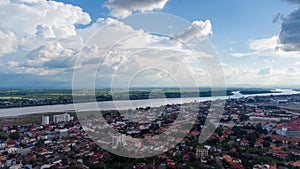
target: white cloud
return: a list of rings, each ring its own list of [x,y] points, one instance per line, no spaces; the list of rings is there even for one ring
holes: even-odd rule
[[[207,36],[211,34],[212,34],[212,26],[210,21],[209,20],[203,21],[193,21],[193,22],[190,27],[189,27],[183,32],[173,37],[179,40],[184,42],[189,40],[193,38],[194,37],[202,38]]]
[[[159,9],[163,9],[168,0],[109,0],[103,5],[111,10],[110,14],[115,17],[126,17],[132,14],[132,12],[136,11],[143,12],[155,10]]]
[[[12,60],[7,62],[7,67],[10,73],[22,74],[41,75],[59,75],[56,77],[62,77],[66,73],[65,71],[73,67],[75,63],[76,52],[80,49],[72,49],[66,48],[65,44],[56,42],[49,42],[46,44],[44,44],[37,48],[29,52],[21,61],[17,60]]]
[[[101,76],[110,78],[114,76],[118,77],[121,81],[130,79],[135,72],[140,69],[156,67],[162,69],[167,70],[178,79],[181,79],[187,86],[192,79],[186,74],[195,74],[198,78],[204,82],[208,81],[204,67],[197,67],[199,66],[197,57],[211,56],[199,50],[197,56],[179,43],[172,41],[165,37],[154,35],[147,33],[142,30],[136,30],[129,26],[117,20],[109,18],[105,19],[101,18],[95,23],[87,28],[81,29],[76,29],[75,24],[86,24],[90,22],[89,15],[80,8],[64,4],[60,2],[41,0],[8,0],[0,2],[0,17],[3,24],[0,25],[0,41],[2,45],[0,53],[5,63],[1,63],[9,74],[22,74],[55,76],[58,80],[67,81],[71,81],[72,75],[72,69],[75,63],[76,59],[80,56],[84,58],[82,62],[78,62],[75,68],[83,69],[83,76],[87,77],[92,76],[99,63]],[[182,39],[187,40],[193,36],[202,37],[212,33],[210,21],[195,21],[188,29],[180,35]],[[133,11],[146,11],[163,8],[167,0],[163,1],[141,1],[144,5],[137,7],[133,4],[126,9],[131,13]],[[153,73],[152,79],[158,79],[166,81],[165,76],[162,72]],[[106,5],[110,3],[115,4],[123,3],[123,1],[108,1]],[[105,58],[106,52],[112,47],[110,54]],[[118,8],[117,6],[111,6],[112,12]],[[146,84],[148,78],[142,77]],[[15,11],[13,15],[7,15]],[[16,27],[16,23],[21,23],[17,26]]]
[[[229,65],[222,68],[224,68],[226,83],[229,85],[234,85],[239,86],[243,85],[256,86],[272,86],[277,85],[275,86],[286,85],[296,85],[295,81],[296,82],[300,81],[300,73],[297,68],[292,67],[288,68],[263,67],[257,70],[257,69],[253,67],[251,68],[246,65],[242,66],[235,66]]]
[[[1,21],[0,30],[8,30],[14,33],[17,37],[34,36],[36,32],[40,35],[47,35],[46,38],[51,32],[51,37],[61,37],[74,36],[76,33],[74,24],[86,24],[91,21],[89,16],[87,13],[83,12],[81,8],[59,2],[54,1],[40,0],[2,0],[0,4],[0,15]]]
[[[298,8],[298,9],[294,11],[286,17],[283,18],[283,20],[279,37],[280,43],[282,44],[281,49],[285,50],[286,51],[300,51],[300,33],[299,29],[300,19],[300,8]],[[300,3],[298,0],[297,2],[300,4]],[[295,2],[297,1],[292,1]]]
[[[5,33],[0,30],[0,57],[4,55],[5,54],[15,52],[17,49],[18,42],[17,38],[13,32],[11,32]]]
[[[274,36],[270,38],[259,39],[250,41],[249,46],[250,52],[246,52],[234,53],[230,54],[235,57],[239,57],[258,56],[268,56],[287,57],[300,57],[300,51],[286,51],[281,48],[282,44],[279,43],[279,38],[278,36]]]
[[[91,20],[89,14],[84,12],[80,7],[78,7],[60,2],[43,0],[2,0],[0,3],[0,16],[1,20],[0,29],[0,41],[1,45],[0,50],[0,56],[3,55],[2,63],[5,67],[5,72],[13,74],[30,74],[35,75],[64,74],[63,68],[67,69],[73,66],[76,53],[80,50],[83,44],[82,39],[77,34],[76,24],[88,24]],[[60,69],[60,72],[54,69]]]
[[[272,68],[268,67],[270,68],[264,68],[259,70],[257,74],[260,75],[270,75],[271,74]]]
[[[78,35],[88,35],[84,39],[88,45],[84,50],[84,54],[81,54],[81,58],[76,66],[79,73],[80,79],[95,75],[87,72],[95,72],[98,65],[99,67],[97,77],[101,79],[108,79],[107,82],[113,77],[117,79],[119,85],[127,85],[126,80],[131,79],[139,70],[148,69],[155,69],[164,70],[170,73],[178,79],[182,79],[187,87],[194,79],[189,75],[194,75],[203,84],[209,81],[204,66],[198,57],[211,57],[211,55],[207,54],[203,51],[198,50],[197,53],[191,51],[181,44],[166,37],[151,34],[147,33],[142,30],[136,30],[129,26],[117,20],[108,18],[109,19],[101,19],[87,29],[78,31]],[[157,72],[140,78],[139,77],[141,83],[146,83],[151,79],[158,81],[162,80],[162,72]],[[164,82],[169,79],[164,79]]]

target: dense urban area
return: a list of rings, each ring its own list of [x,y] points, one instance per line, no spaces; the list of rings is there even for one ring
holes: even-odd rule
[[[286,95],[254,96],[236,99],[227,99],[221,118],[214,133],[203,143],[199,143],[199,138],[207,117],[211,110],[212,101],[188,103],[198,108],[195,115],[196,120],[187,135],[174,147],[162,154],[147,158],[128,158],[116,155],[105,150],[101,146],[109,147],[113,150],[125,146],[134,154],[135,150],[154,151],[153,147],[148,147],[138,141],[132,142],[130,138],[151,138],[162,133],[173,125],[177,125],[174,121],[178,118],[180,109],[186,105],[175,104],[163,106],[159,108],[139,108],[129,111],[144,116],[151,115],[151,111],[155,110],[160,112],[157,118],[150,122],[132,121],[126,118],[117,111],[105,111],[100,113],[104,118],[93,117],[81,120],[72,112],[31,115],[27,115],[21,118],[17,117],[1,117],[0,138],[0,168],[19,169],[23,168],[27,169],[36,168],[44,169],[49,168],[88,168],[95,169],[99,168],[116,169],[148,169],[152,168],[163,169],[179,168],[196,169],[201,168],[234,169],[281,169],[300,168],[300,94]],[[92,137],[106,128],[110,128],[121,133],[118,137],[107,133],[108,139],[98,139]],[[171,134],[166,138],[167,142],[178,141]]]

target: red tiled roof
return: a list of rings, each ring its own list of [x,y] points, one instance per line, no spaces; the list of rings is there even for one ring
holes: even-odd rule
[[[289,130],[300,130],[300,119],[295,120],[291,121],[290,121],[286,123],[281,123],[276,126],[277,129],[287,128]]]

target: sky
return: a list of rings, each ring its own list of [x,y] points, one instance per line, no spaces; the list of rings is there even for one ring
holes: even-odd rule
[[[118,87],[127,86],[147,87],[156,86],[210,86],[223,84],[223,79],[227,87],[300,87],[300,0],[229,0],[225,1],[215,0],[192,0],[186,1],[176,0],[68,0],[50,1],[44,0],[0,0],[0,87],[5,88],[71,88],[74,83],[78,87],[105,87],[114,86]],[[165,35],[156,35],[148,30],[154,30]],[[169,15],[154,15],[148,12],[164,13]],[[195,53],[190,50],[195,48]]]

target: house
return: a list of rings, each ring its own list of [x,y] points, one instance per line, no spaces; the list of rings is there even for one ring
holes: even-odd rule
[[[135,169],[143,169],[146,164],[144,163],[138,163],[135,165]]]
[[[27,165],[24,166],[24,169],[32,169],[32,165],[27,164]]]
[[[223,158],[225,160],[229,163],[233,162],[232,161],[232,157],[228,155],[224,155]]]
[[[296,162],[291,163],[291,166],[295,168],[300,168],[300,161],[296,161]]]
[[[260,141],[262,140],[257,140],[254,145],[255,148],[262,148],[263,146],[262,142]]]
[[[257,164],[253,166],[253,169],[268,169],[271,167],[267,164],[265,164],[261,165]]]
[[[244,139],[240,141],[240,145],[244,147],[248,146],[249,145],[249,141],[245,139]]]
[[[10,166],[9,169],[21,169],[22,168],[22,164],[17,164]]]
[[[7,142],[6,141],[2,141],[1,139],[0,144],[0,149],[5,149],[7,146]]]
[[[300,156],[300,150],[293,150],[292,153],[293,155]]]
[[[299,123],[300,125],[300,119],[296,119],[298,120],[294,120],[287,122],[289,123],[281,123],[276,126],[276,133],[283,136],[292,137],[300,138],[300,128]]]
[[[285,159],[286,158],[288,157],[288,153],[281,151],[282,152],[277,152],[273,153],[273,156]]]
[[[168,159],[167,162],[168,167],[175,167],[176,165],[175,161],[170,159]]]
[[[234,163],[241,164],[242,163],[241,159],[236,158],[232,158],[232,162]]]

